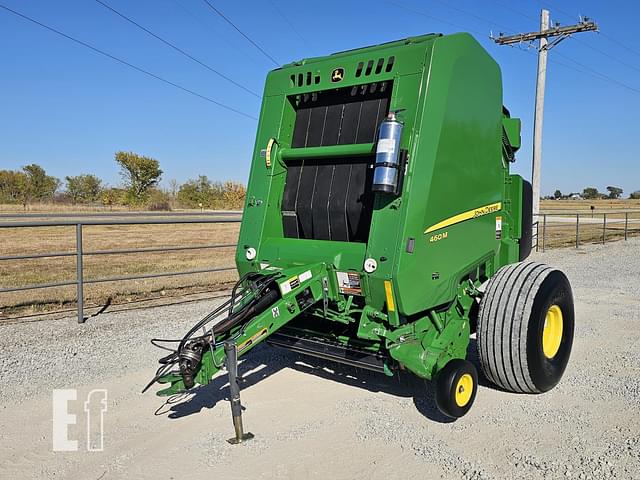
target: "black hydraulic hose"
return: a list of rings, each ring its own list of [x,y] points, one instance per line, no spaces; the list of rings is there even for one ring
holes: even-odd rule
[[[248,305],[236,314],[217,324],[212,329],[214,334],[219,334],[227,331],[241,323],[246,319],[261,313],[278,299],[279,293],[277,289],[273,288],[267,289],[266,293]]]
[[[182,339],[161,339],[155,338],[150,341],[155,346],[172,352],[159,359],[160,366],[151,382],[144,387],[142,394],[181,360],[181,353],[187,342],[211,338],[208,342],[213,342],[216,335],[227,332],[248,319],[263,312],[279,298],[279,291],[274,280],[281,273],[277,272],[267,275],[263,275],[250,272],[241,277],[232,289],[231,298],[207,314],[186,333]],[[246,289],[252,291],[253,298],[237,312],[233,312],[233,307],[237,304],[236,299],[240,285],[254,276],[253,286]],[[209,333],[195,337],[192,336],[195,332],[220,315],[227,307],[229,312],[227,317],[212,327]],[[176,351],[170,348],[157,343],[179,343]],[[241,335],[244,330],[245,324],[238,335]],[[240,292],[244,296],[245,290]]]
[[[187,341],[194,339],[192,335],[212,319],[214,318],[228,305],[230,314],[228,318],[220,322],[212,328],[214,335],[222,333],[226,331],[239,323],[248,317],[245,313],[252,305],[261,300],[260,296],[271,283],[275,275],[262,276],[258,279],[263,282],[254,293],[255,297],[250,303],[246,305],[239,311],[234,313],[232,309],[236,303],[235,299],[237,292],[237,287],[252,275],[257,275],[253,272],[243,275],[233,288],[231,297],[228,301],[221,305],[194,325],[185,335],[179,345],[177,351],[181,351]],[[224,328],[219,327],[224,324]],[[255,316],[255,310],[252,311]],[[206,334],[201,337],[206,337]]]

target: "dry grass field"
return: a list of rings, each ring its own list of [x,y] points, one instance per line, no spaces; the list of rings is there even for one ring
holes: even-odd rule
[[[599,243],[623,239],[626,231],[628,236],[636,236],[640,234],[640,200],[544,200],[541,205],[541,214],[547,214],[545,223],[545,217],[541,216],[537,231],[539,236],[539,248],[551,248],[567,246],[576,244],[576,213],[580,216],[578,229],[579,243]],[[606,214],[606,226],[604,220]]]
[[[632,199],[618,199],[614,200],[604,199],[599,200],[543,200],[541,203],[541,212],[591,212],[591,206],[595,207],[594,211],[601,213],[614,210],[640,210],[640,200]]]
[[[236,245],[240,223],[210,224],[99,226],[83,226],[83,249],[85,253],[102,250],[209,245]],[[128,254],[88,255],[84,257],[84,279],[90,279],[119,276],[225,267],[233,266],[235,250],[233,246],[217,249],[212,249]],[[146,299],[180,296],[190,293],[218,290],[227,286],[237,277],[234,271],[92,284],[85,285],[85,302],[89,307],[87,313],[92,313],[91,306],[98,308],[102,305],[124,303]],[[33,254],[47,252],[75,252],[75,226],[9,229],[0,229],[0,256]],[[1,261],[0,266],[0,288],[73,280],[76,274],[76,258],[67,257]],[[75,305],[76,286],[66,286],[40,290],[0,293],[0,319],[55,310],[73,309]]]
[[[545,248],[575,244],[575,212],[581,212],[580,235],[581,243],[598,242],[602,240],[602,214],[607,213],[608,226],[605,233],[607,241],[622,238],[624,229],[624,210],[630,211],[628,230],[630,236],[640,234],[640,201],[618,200],[600,200],[596,201],[543,201],[541,211],[559,215],[547,216],[547,231],[540,225],[540,246],[544,238]],[[221,244],[234,245],[237,241],[239,223],[220,224],[142,225],[120,226],[84,226],[84,251]],[[113,305],[172,298],[227,288],[237,277],[234,271],[93,284],[85,284],[85,299],[88,314],[94,313],[107,303]],[[136,254],[90,255],[84,258],[85,279],[234,266],[234,246],[220,249],[192,250]],[[11,229],[0,229],[0,256],[32,254],[47,252],[75,252],[75,226]],[[70,257],[1,261],[0,266],[0,288],[4,288],[51,282],[74,280],[76,271],[75,257]],[[67,286],[0,294],[0,320],[21,316],[61,310],[73,311],[75,307],[76,286]],[[92,213],[97,210],[77,208],[72,209],[36,205],[29,208],[29,213],[42,213],[42,217],[27,220],[46,220],[49,213]],[[0,213],[20,213],[23,208],[9,208],[0,205]],[[592,220],[590,205],[596,206]]]

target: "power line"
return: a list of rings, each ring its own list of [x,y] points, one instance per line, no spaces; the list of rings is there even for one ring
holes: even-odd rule
[[[623,65],[635,70],[640,71],[640,67],[626,62],[612,55],[577,38],[573,40]],[[640,52],[636,51],[625,44],[617,40],[604,32],[598,30],[597,33],[630,52],[640,56]],[[509,7],[501,2],[493,1],[517,14],[529,18],[534,18],[516,9]],[[592,73],[600,77],[594,77],[603,80],[611,78],[589,67],[584,67],[589,68]],[[612,82],[632,91],[636,91],[636,89],[616,80],[611,79]],[[558,62],[553,62],[582,73],[586,73],[572,67],[569,65]],[[540,1],[541,4],[549,4],[549,2]],[[567,15],[570,15],[566,12],[563,12]]]
[[[640,89],[631,86],[619,81],[596,70],[587,65],[586,65],[558,52],[555,54],[561,57],[574,63],[584,69],[588,72],[598,76],[603,80],[605,80],[622,87],[634,92],[640,94]]]
[[[203,0],[205,4],[209,6],[212,10],[229,24],[239,33],[247,40],[253,45],[265,56],[273,62],[276,66],[280,66],[280,64],[254,41],[243,32],[228,18],[219,10],[212,4],[207,0]]]
[[[640,52],[637,50],[633,49],[624,43],[618,40],[603,32],[599,32],[601,36],[605,37],[606,38],[610,41],[627,50],[630,52],[640,56]]]
[[[299,31],[295,26],[287,17],[282,10],[278,7],[274,1],[270,0],[269,1],[275,11],[290,28],[307,46],[312,47],[307,40]]]
[[[148,34],[184,56],[202,66],[225,80],[257,98],[260,98],[260,95],[220,72],[209,65],[191,55],[185,51],[146,28],[132,19],[115,9],[102,0],[94,0],[98,3],[123,19],[127,21]]]
[[[510,28],[496,22],[478,15],[472,12],[452,5],[442,0],[434,0],[450,9],[454,10],[488,24],[496,26],[500,28],[505,29],[506,32]]]
[[[486,34],[466,27],[434,16],[414,9],[413,8],[397,2],[390,0],[387,2],[406,11],[437,21],[441,23],[447,24],[461,30],[471,32],[482,37],[484,37]]]
[[[512,7],[507,3],[499,2],[495,0],[493,2],[498,4],[503,8],[512,12],[524,18],[528,19],[537,20],[535,16],[527,14],[519,10]]]
[[[172,3],[182,11],[185,15],[189,16],[194,22],[198,24],[201,29],[209,35],[212,35],[213,29],[208,25],[204,22],[202,18],[197,16],[188,9],[178,0],[171,0]],[[244,51],[239,48],[228,39],[226,35],[218,34],[216,36],[216,41],[221,41],[225,42],[228,46],[249,60],[255,63],[255,58],[252,57]]]
[[[545,0],[538,0],[538,2],[541,6],[545,7],[545,6],[553,8],[553,10],[557,11],[565,15],[570,19],[572,19],[576,17],[576,15],[568,12],[567,11],[557,7],[556,5]]]
[[[563,27],[557,26],[551,27],[549,11],[544,8],[541,13],[540,29],[536,31],[506,36],[501,35],[493,40],[500,45],[508,45],[537,40],[539,40],[534,125],[532,170],[533,214],[536,218],[539,212],[541,182],[540,175],[542,156],[542,132],[547,64],[548,51],[563,40],[577,33],[593,31],[598,30],[595,22],[582,19],[578,24]]]
[[[630,64],[598,48],[576,38],[576,41],[590,49],[599,53],[602,55],[607,57],[627,67],[640,72],[640,67],[636,66],[637,65]]]
[[[85,42],[75,38],[60,31],[28,16],[12,9],[4,5],[0,4],[0,8],[5,10],[30,22],[48,30],[73,42],[135,70],[162,82],[172,86],[192,95],[207,101],[225,109],[254,120],[258,119],[251,115],[224,104],[180,85],[157,75],[97,48]]]
[[[619,81],[602,73],[559,52],[556,52],[556,55],[572,62],[581,68],[578,68],[573,65],[561,62],[554,58],[550,58],[548,62],[561,66],[579,73],[588,75],[598,80],[625,88],[635,93],[640,93],[640,89],[636,89],[636,88]],[[535,55],[535,54],[532,50],[519,49],[519,50]],[[514,44],[509,46],[514,47]]]

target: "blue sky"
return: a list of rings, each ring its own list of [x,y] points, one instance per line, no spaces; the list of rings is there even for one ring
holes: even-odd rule
[[[444,0],[302,1],[282,0],[236,2],[209,0],[280,63],[429,32],[470,31],[502,66],[506,106],[523,121],[523,144],[515,170],[529,178],[536,63],[535,51],[496,45],[487,38],[490,31],[511,33],[537,30],[540,7],[549,7],[553,22],[576,23],[579,13],[596,19],[602,33],[584,33],[568,39],[550,52],[545,111],[542,181],[543,193],[579,191],[585,186],[619,185],[627,192],[640,189],[640,166],[637,146],[640,111],[640,42],[634,32],[640,5],[629,1],[574,1]],[[172,179],[183,181],[203,173],[216,180],[231,179],[246,182],[257,122],[227,111],[128,68],[0,9],[1,112],[0,125],[1,139],[0,168],[18,168],[29,163],[39,163],[55,176],[95,173],[114,186],[120,181],[113,157],[116,150],[129,150],[158,158],[164,171],[163,184]],[[0,0],[5,5],[165,78],[254,116],[258,116],[260,100],[214,75],[91,0]],[[266,73],[275,65],[200,0],[103,0],[115,8],[251,90],[261,93]]]

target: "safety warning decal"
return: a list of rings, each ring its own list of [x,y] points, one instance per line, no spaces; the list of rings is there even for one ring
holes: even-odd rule
[[[339,272],[339,270],[336,274],[340,293],[350,295],[362,295],[362,291],[359,274],[355,272]]]
[[[495,229],[496,233],[496,239],[501,239],[502,229],[502,217],[500,216],[496,216],[495,225],[496,225]]]
[[[294,276],[284,282],[280,283],[280,289],[282,294],[284,295],[292,291],[293,289],[298,287],[300,283],[299,278],[298,276]]]
[[[310,270],[308,270],[298,275],[294,276],[283,282],[279,284],[282,295],[284,295],[299,287],[301,283],[312,278],[312,274]]]

